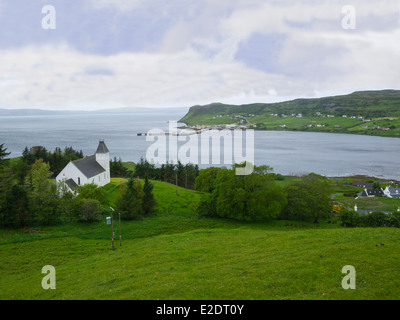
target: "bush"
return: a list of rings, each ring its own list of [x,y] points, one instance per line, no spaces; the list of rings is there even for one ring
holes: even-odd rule
[[[202,216],[213,217],[217,217],[216,204],[216,199],[217,201],[215,194],[207,194],[207,193],[202,195],[199,204],[197,208],[197,211],[198,215]]]
[[[386,225],[389,227],[393,227],[400,228],[400,215],[397,211],[396,213],[388,215],[386,218]]]
[[[369,227],[384,227],[387,225],[386,220],[387,222],[387,217],[384,213],[380,212],[372,212],[372,213],[362,217],[361,222],[362,226]]]
[[[359,225],[360,221],[360,216],[358,212],[354,211],[344,210],[340,215],[341,223],[342,221],[342,226],[347,227],[356,227]]]
[[[102,212],[102,207],[99,201],[91,199],[87,199],[83,201],[81,205],[80,216],[79,216],[81,221],[89,222],[89,223],[93,222],[98,221],[98,217]]]
[[[356,192],[346,192],[342,195],[345,197],[349,197],[353,198],[357,197],[358,193]]]

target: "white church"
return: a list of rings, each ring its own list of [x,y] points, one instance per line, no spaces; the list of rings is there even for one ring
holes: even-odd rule
[[[110,183],[110,162],[109,151],[104,142],[105,141],[100,141],[96,153],[92,156],[87,157],[75,161],[71,161],[59,174],[56,178],[57,183],[64,181],[69,190],[73,192],[78,186],[92,183],[100,187],[104,186]]]

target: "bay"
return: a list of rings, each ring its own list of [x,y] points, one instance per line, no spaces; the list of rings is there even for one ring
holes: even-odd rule
[[[146,137],[137,135],[153,129],[158,129],[168,132],[168,121],[176,121],[184,116],[186,109],[178,113],[158,110],[138,113],[94,113],[15,117],[0,117],[0,144],[4,143],[12,158],[21,156],[24,147],[43,146],[52,151],[57,147],[72,146],[88,155],[94,154],[99,141],[104,140],[110,151],[110,156],[120,158],[124,161],[138,162],[141,157],[145,158],[147,149],[155,142],[146,141]],[[331,177],[336,176],[365,175],[400,180],[400,139],[374,136],[322,133],[292,132],[255,131],[254,156],[256,165],[266,164],[274,168],[274,172],[286,175],[299,175],[313,172]],[[210,163],[200,164],[202,168],[213,165]],[[182,146],[184,142],[179,142],[178,147]],[[223,159],[223,148],[221,148],[222,157]]]

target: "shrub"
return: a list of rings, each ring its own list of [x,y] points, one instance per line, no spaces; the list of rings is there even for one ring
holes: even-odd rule
[[[347,227],[356,227],[359,225],[360,221],[360,216],[358,212],[354,211],[344,210],[340,215],[341,223],[342,221],[342,226]]]
[[[388,215],[386,218],[386,225],[389,227],[393,227],[400,228],[400,215],[397,211],[396,213]]]
[[[98,221],[98,217],[102,212],[102,207],[99,201],[91,199],[87,199],[83,201],[81,205],[80,216],[79,216],[81,221],[89,222],[93,222]]]
[[[386,223],[387,217],[384,213],[380,212],[371,212],[373,213],[363,216],[361,220],[361,224],[366,227],[382,227],[386,226]]]
[[[356,192],[346,192],[342,195],[345,197],[349,197],[353,198],[357,197],[358,193]]]

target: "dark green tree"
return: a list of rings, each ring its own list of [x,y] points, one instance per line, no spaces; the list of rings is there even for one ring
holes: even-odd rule
[[[92,199],[86,199],[82,201],[80,212],[80,216],[79,216],[81,221],[88,222],[90,223],[98,221],[98,217],[102,212],[102,207],[99,201]]]
[[[27,191],[22,187],[18,185],[14,185],[7,193],[6,198],[4,212],[3,222],[5,226],[15,226],[26,227],[30,222],[29,200]]]
[[[142,205],[144,213],[147,215],[153,212],[156,204],[153,193],[153,185],[147,177],[146,176],[143,191],[143,203]]]
[[[121,214],[121,219],[126,220],[134,220],[139,218],[142,213],[142,199],[140,199],[140,194],[137,189],[137,180],[131,177],[128,182],[125,186],[121,186],[120,192],[120,196],[117,200],[116,207],[117,205],[117,209]]]
[[[286,195],[283,189],[276,185],[274,181],[269,177],[256,174],[241,176],[236,175],[234,169],[230,170],[224,169],[219,171],[215,182],[214,189],[212,193],[216,200],[216,204],[215,208],[218,216],[242,220],[258,220],[276,218],[281,214],[282,210],[286,204]]]
[[[316,224],[322,218],[327,218],[331,214],[332,208],[332,203],[330,198],[331,190],[331,186],[327,178],[313,173],[303,177],[301,182],[289,186],[285,188],[287,194],[288,202],[283,212],[284,217],[303,220],[313,220]]]
[[[30,174],[32,181],[32,191],[30,192],[31,208],[34,213],[35,219],[40,225],[54,223],[58,221],[58,212],[57,207],[58,203],[57,198],[57,186],[49,180],[52,175],[49,164],[45,163],[40,159],[33,164]]]
[[[5,162],[5,157],[6,157],[12,153],[8,152],[7,153],[7,148],[4,147],[4,144],[0,144],[0,166],[3,166]]]
[[[199,174],[195,180],[195,189],[202,192],[212,192],[215,186],[215,181],[219,172],[219,171],[223,170],[220,168],[214,167],[210,167],[205,169],[200,170]]]

